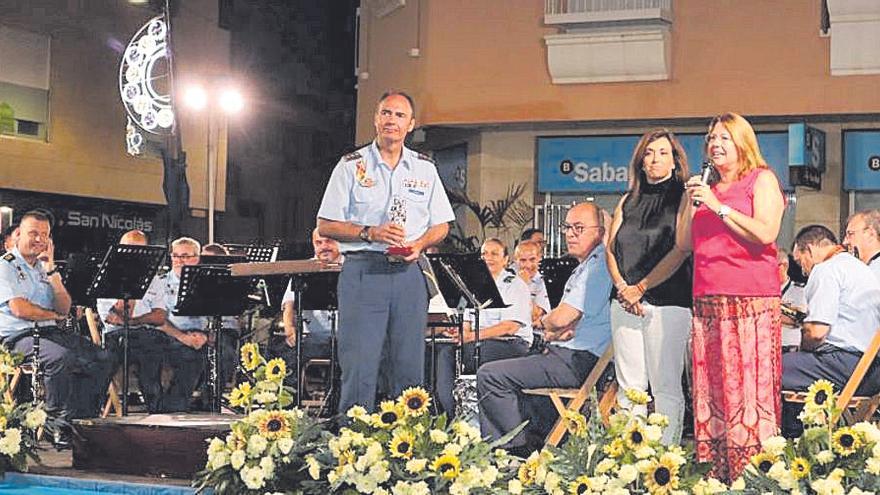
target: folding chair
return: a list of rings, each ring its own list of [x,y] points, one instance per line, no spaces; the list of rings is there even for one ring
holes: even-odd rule
[[[566,425],[563,419],[563,413],[567,411],[580,411],[588,399],[593,388],[599,384],[600,379],[604,376],[607,366],[611,363],[613,355],[613,347],[610,343],[605,352],[599,359],[580,387],[576,389],[556,388],[547,388],[525,389],[521,392],[530,395],[549,397],[560,416],[546,439],[545,444],[554,446],[558,445],[566,432]],[[597,409],[606,423],[616,403],[617,384],[615,380],[601,395]],[[568,404],[563,403],[563,399],[569,400]]]
[[[880,405],[880,393],[870,396],[856,396],[855,394],[864,377],[877,356],[880,345],[880,328],[875,333],[870,343],[839,396],[837,402],[837,408],[841,410],[845,423],[850,424],[869,420],[873,415]],[[801,403],[806,402],[806,392],[788,391],[783,391],[783,400],[790,402]],[[836,422],[839,417],[833,417],[832,423]]]
[[[116,379],[115,375],[111,380],[108,387],[108,397],[102,409],[101,417],[106,418],[112,410],[115,416],[122,417],[122,411],[121,402],[117,392]],[[91,340],[96,346],[102,346],[102,339],[99,324],[98,316],[92,308],[85,308],[85,315],[89,330]]]

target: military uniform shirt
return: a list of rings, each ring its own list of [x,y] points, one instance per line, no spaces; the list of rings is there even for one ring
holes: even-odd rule
[[[173,270],[162,276],[165,282],[165,289],[164,294],[167,311],[167,321],[171,323],[180,330],[205,330],[207,318],[200,316],[183,316],[175,315],[173,312],[176,307],[178,291],[180,279]]]
[[[531,345],[533,338],[531,320],[531,301],[527,284],[517,275],[507,270],[503,270],[495,280],[496,285],[504,303],[510,305],[506,308],[491,308],[480,311],[480,328],[484,329],[505,321],[515,321],[521,325],[514,335],[521,338]],[[473,324],[473,310],[468,310],[466,319]]]
[[[551,310],[550,303],[545,283],[543,278],[540,273],[537,273],[528,284],[529,291],[531,296],[531,301],[537,306],[542,309],[548,314]]]
[[[398,164],[393,170],[383,162],[375,142],[343,157],[335,167],[327,187],[317,217],[324,219],[368,226],[376,226],[389,222],[392,207],[396,201],[404,209],[406,243],[419,239],[430,227],[455,220],[455,216],[433,162],[426,156],[404,147]],[[388,247],[385,243],[340,242],[340,251],[345,252],[364,250],[384,252]]]
[[[7,338],[15,337],[33,329],[35,322],[30,320],[21,319],[13,315],[9,306],[9,301],[14,298],[23,298],[33,304],[50,311],[54,311],[54,293],[41,262],[37,262],[33,267],[28,264],[22,256],[17,248],[4,254],[0,260],[0,337]],[[51,320],[38,322],[38,326],[56,326],[55,322]]]
[[[139,317],[149,313],[155,309],[167,310],[165,298],[165,282],[158,274],[153,278],[143,298],[136,301],[133,312],[129,317],[134,318]],[[117,299],[107,298],[101,298],[97,300],[97,311],[104,325],[104,335],[124,328],[120,325],[113,325],[106,323],[106,319]]]
[[[566,283],[560,304],[564,303],[583,313],[576,325],[573,338],[563,342],[554,342],[555,345],[575,350],[588,351],[599,357],[605,352],[611,338],[610,311],[610,295],[612,283],[605,261],[605,248],[600,243],[576,268]]]

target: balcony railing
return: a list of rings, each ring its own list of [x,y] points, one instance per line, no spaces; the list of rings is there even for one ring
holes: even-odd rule
[[[662,21],[671,22],[672,0],[545,0],[545,24],[570,24],[620,22],[625,21]]]

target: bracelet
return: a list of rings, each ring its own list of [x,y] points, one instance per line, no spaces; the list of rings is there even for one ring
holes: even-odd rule
[[[640,294],[644,294],[646,291],[646,286],[644,282],[645,281],[640,281],[634,286],[642,293]]]

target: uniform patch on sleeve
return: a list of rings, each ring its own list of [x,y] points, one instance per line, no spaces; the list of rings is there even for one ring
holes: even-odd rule
[[[2,259],[8,262],[11,262],[15,260],[15,256],[13,253],[9,252],[8,252],[2,256]]]
[[[347,154],[343,156],[343,160],[346,161],[350,161],[357,160],[362,158],[362,156],[359,152],[355,151]]]
[[[430,162],[431,163],[436,165],[436,163],[434,159],[430,156],[424,153],[419,152],[418,155],[417,155],[419,159]]]

